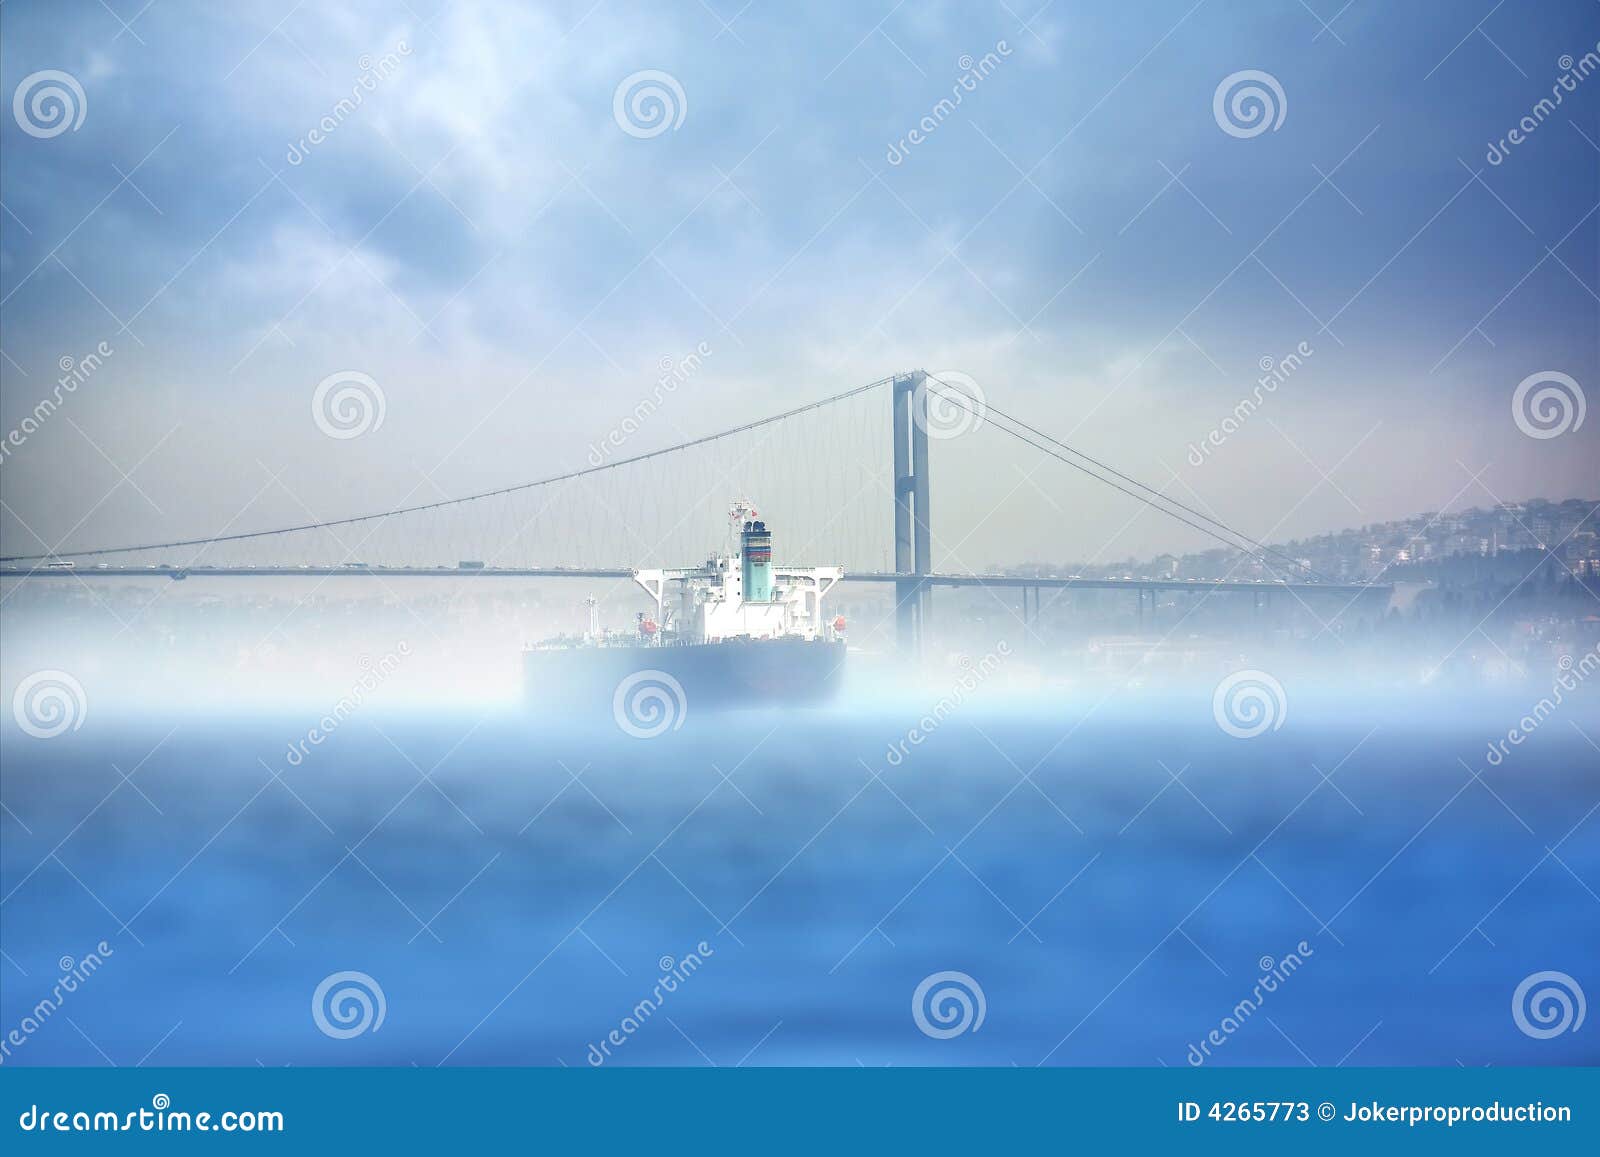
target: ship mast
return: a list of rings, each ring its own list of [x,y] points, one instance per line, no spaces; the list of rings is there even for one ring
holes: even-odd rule
[[[729,508],[729,534],[728,541],[730,553],[735,553],[745,524],[758,517],[758,513],[750,499],[742,498],[734,501]]]

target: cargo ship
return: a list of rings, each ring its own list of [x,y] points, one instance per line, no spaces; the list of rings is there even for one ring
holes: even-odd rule
[[[682,569],[640,569],[631,576],[654,603],[654,613],[640,612],[629,630],[602,629],[596,602],[590,598],[588,627],[582,636],[548,640],[524,650],[524,683],[529,704],[537,710],[582,713],[610,711],[620,728],[634,735],[651,736],[680,728],[691,710],[820,702],[835,693],[842,678],[846,649],[844,617],[826,617],[824,598],[844,576],[841,566],[787,567],[772,564],[772,534],[749,502],[740,500],[730,508],[730,523],[738,545],[734,554],[713,554],[700,566]]]

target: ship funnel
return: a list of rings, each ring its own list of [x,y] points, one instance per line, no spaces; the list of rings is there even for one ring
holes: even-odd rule
[[[741,535],[741,553],[743,598],[745,602],[770,602],[773,596],[771,553],[771,535],[762,521],[754,520],[745,523]]]

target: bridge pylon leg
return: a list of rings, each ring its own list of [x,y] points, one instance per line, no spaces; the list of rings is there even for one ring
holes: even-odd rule
[[[929,590],[924,577],[931,572],[931,533],[929,489],[929,449],[926,390],[921,388],[926,376],[921,370],[894,378],[892,398],[893,474],[894,478],[895,568],[897,574],[909,576],[895,583],[897,635],[901,650],[908,654],[919,654],[929,610]]]
[[[892,447],[894,506],[894,568],[897,574],[908,574],[913,568],[912,516],[913,484],[910,461],[911,389],[908,379],[896,379],[893,385]],[[915,651],[914,584],[904,579],[895,582],[897,637],[901,651],[909,654]]]
[[[926,375],[919,371],[912,375],[913,385],[911,396],[912,418],[913,532],[913,569],[919,577],[917,600],[919,647],[930,616],[932,594],[925,577],[932,572],[928,412],[928,392],[925,386]]]

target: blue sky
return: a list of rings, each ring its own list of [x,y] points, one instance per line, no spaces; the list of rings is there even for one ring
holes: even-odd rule
[[[62,540],[76,546],[263,526],[469,492],[583,465],[585,448],[646,396],[663,359],[716,351],[629,444],[639,451],[743,421],[914,365],[969,374],[994,403],[1247,530],[1279,539],[1433,509],[1539,496],[1600,496],[1600,416],[1555,439],[1528,438],[1511,419],[1512,391],[1532,373],[1561,371],[1595,401],[1600,308],[1600,78],[1583,81],[1496,165],[1485,156],[1600,38],[1594,3],[1145,3],[676,4],[346,4],[8,1],[1,10],[0,425],[13,431],[53,387],[58,362],[108,343],[115,353],[0,466],[0,533],[9,554]],[[1066,559],[1193,548],[1201,539],[1055,467],[1039,472],[992,432],[941,445],[940,509],[975,558],[1005,562],[1019,530],[1044,519]],[[327,374],[354,368],[382,385],[385,423],[359,439],[328,439],[309,419],[311,392]],[[23,80],[46,68],[70,73],[85,94],[83,124],[53,137],[28,134],[11,107]],[[1255,136],[1230,135],[1213,115],[1223,78],[1247,68],[1270,73],[1284,93],[1281,124]],[[612,115],[618,83],[642,69],[669,73],[683,92],[681,125],[641,139]],[[1281,358],[1304,341],[1316,352],[1201,468],[1185,457],[1250,391],[1261,358]],[[887,156],[986,53],[995,66],[895,164]],[[289,154],[386,53],[395,66],[295,164]]]

